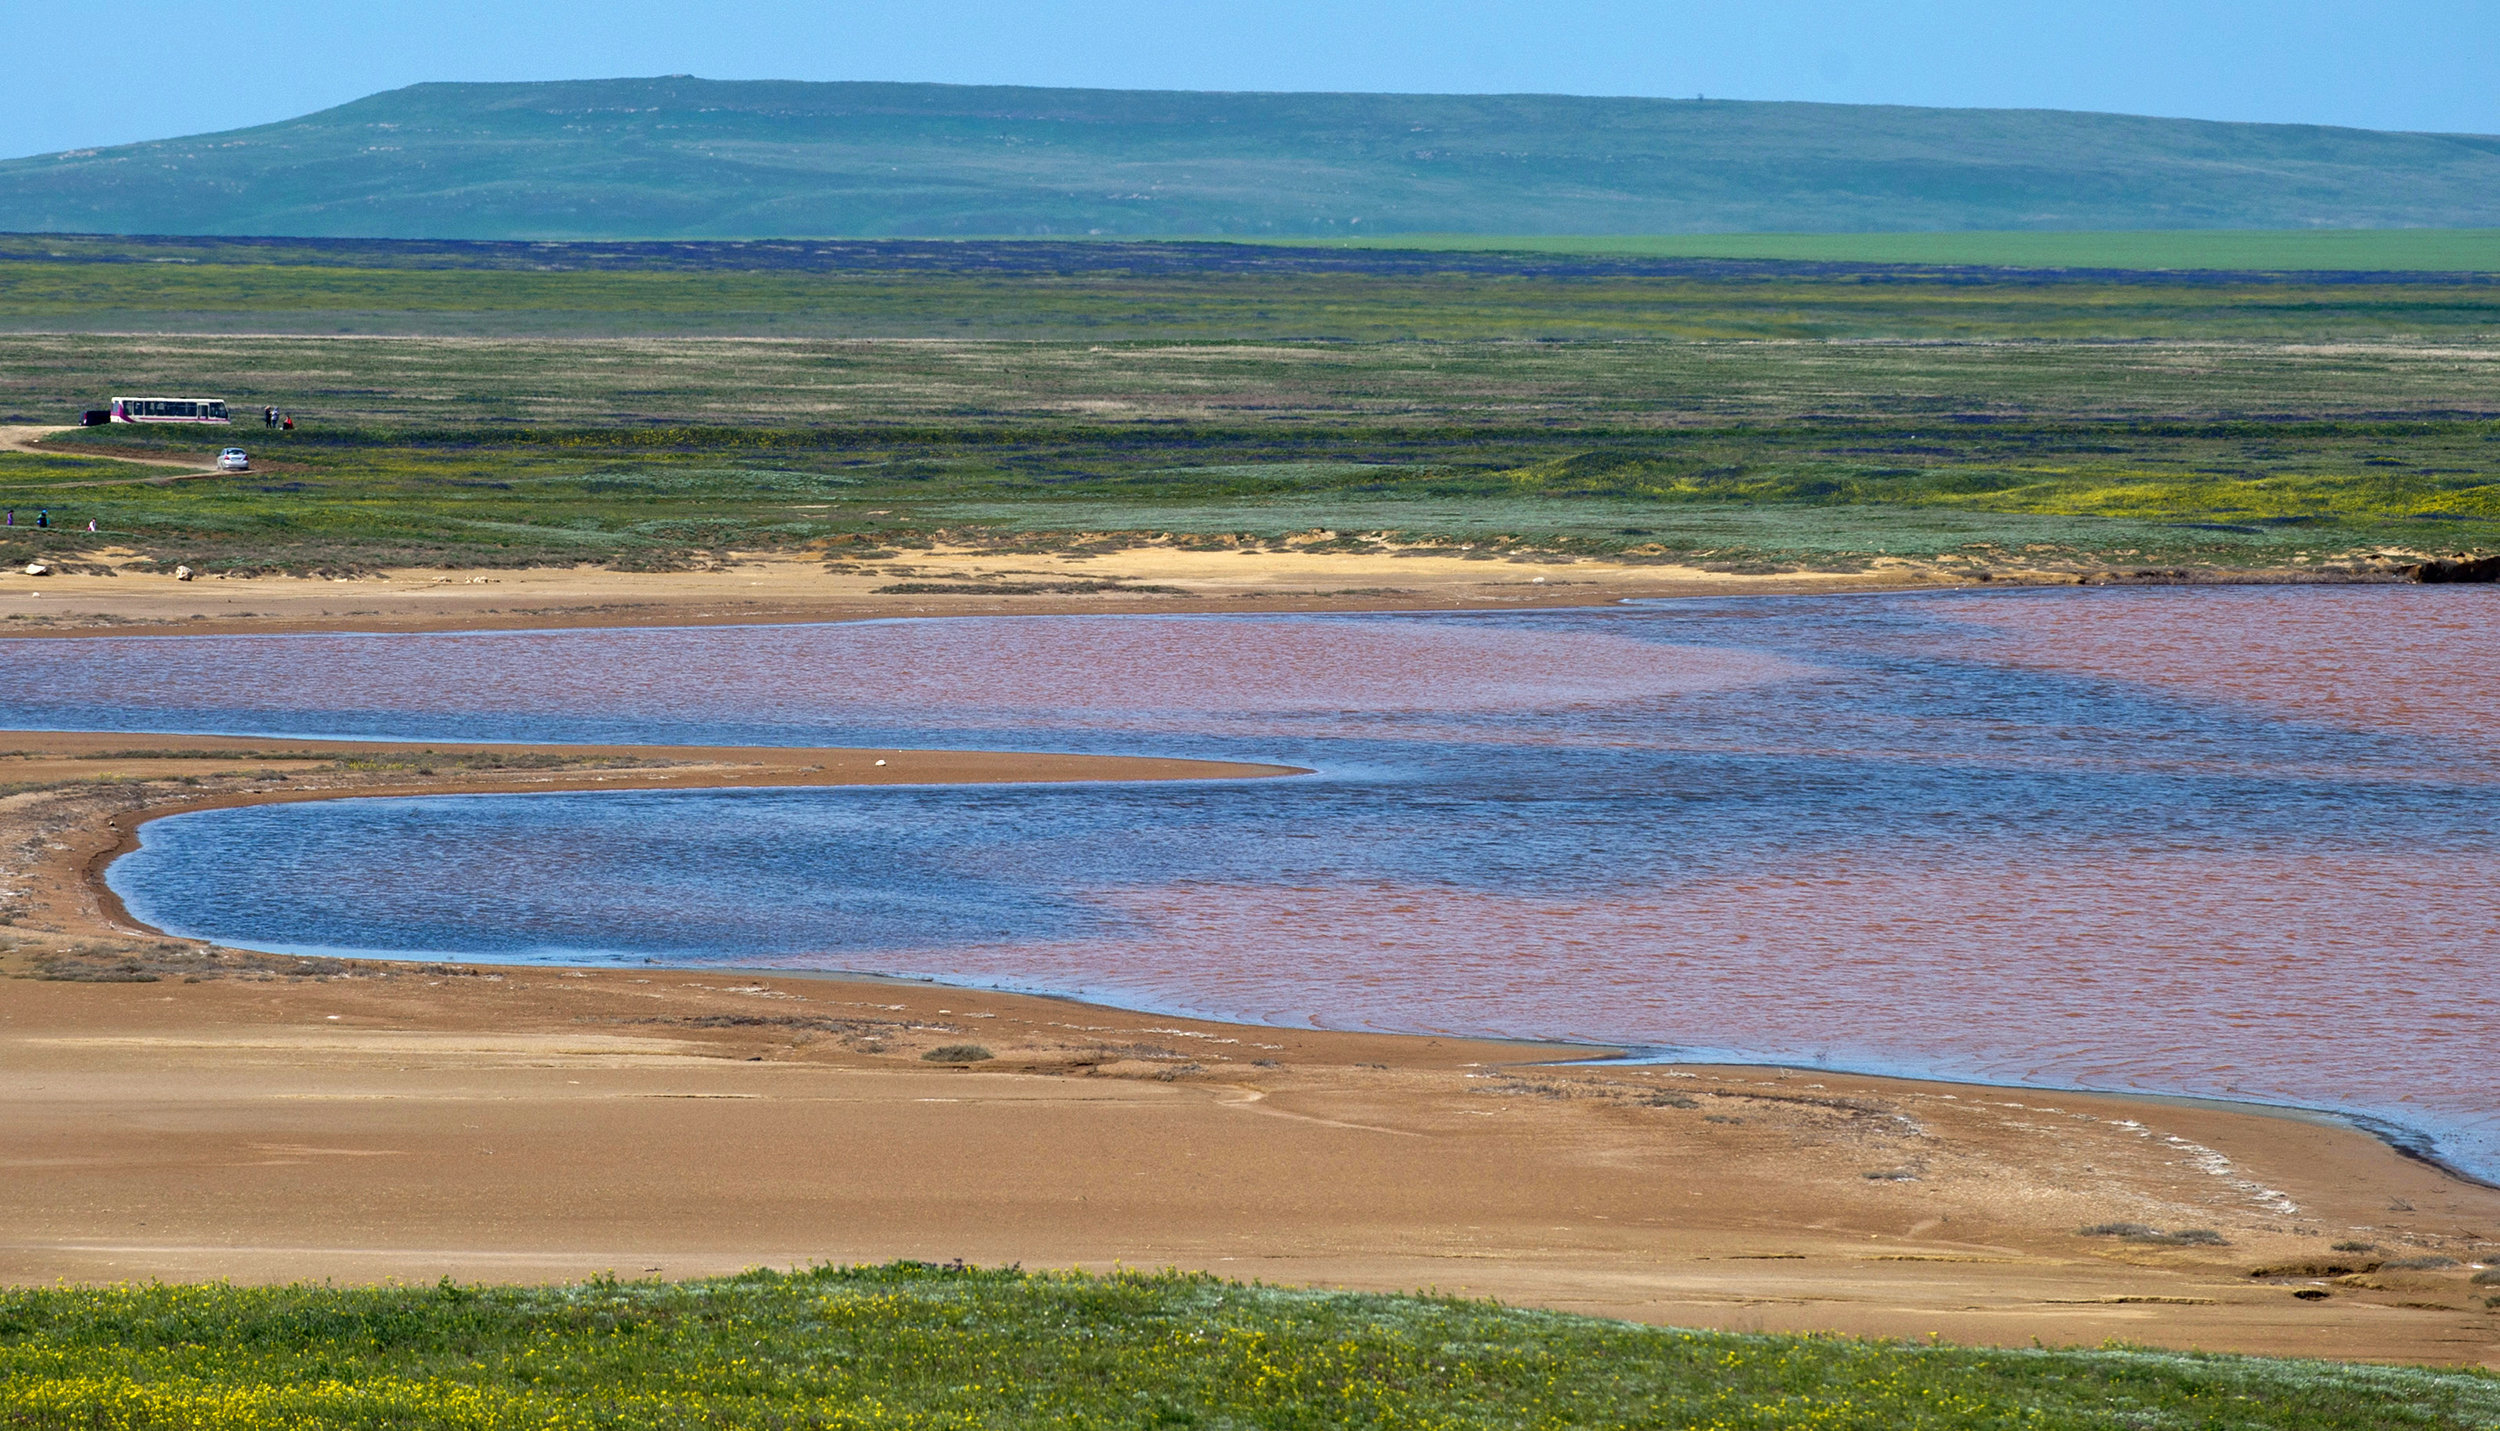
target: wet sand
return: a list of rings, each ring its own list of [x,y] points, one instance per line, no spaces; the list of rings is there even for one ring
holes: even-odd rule
[[[914,983],[685,969],[575,970],[341,963],[206,952],[120,923],[93,875],[147,815],[210,803],[449,790],[1262,773],[1182,762],[884,752],[459,747],[423,772],[405,746],[33,733],[0,736],[0,902],[11,924],[0,1032],[0,1277],[12,1280],[679,1277],[754,1266],[914,1257],[1045,1266],[1176,1265],[1287,1283],[1446,1290],[1647,1321],[2027,1344],[2142,1344],[2500,1366],[2500,1318],[2468,1276],[2500,1252],[2500,1192],[2461,1181],[2334,1122],[2244,1109],[1763,1069],[1551,1066],[1586,1049],[1230,1026]],[[2221,1246],[2077,1234],[2106,1222],[2215,1231]],[[959,1068],[920,1055],[969,1042],[996,1056]]]
[[[156,983],[13,982],[0,1024],[0,1139],[12,1168],[0,1188],[0,1276],[20,1282],[146,1278],[503,1280],[724,1273],[747,1266],[916,1258],[1048,1266],[1186,1266],[1277,1282],[1450,1291],[1675,1325],[1820,1330],[2020,1345],[2106,1342],[2500,1366],[2500,1315],[2481,1309],[2463,1270],[2385,1271],[2390,1259],[2471,1255],[2500,1220],[2500,1195],[2459,1183],[2348,1130],[2252,1113],[1761,1069],[1543,1067],[1563,1049],[1225,1026],[931,986],[706,972],[278,965],[193,983],[172,969]],[[2075,1236],[2078,1226],[2115,1221],[2218,1229],[2229,1246],[2163,1246]],[[922,1053],[972,1041],[997,1055],[967,1069],[926,1063]]]

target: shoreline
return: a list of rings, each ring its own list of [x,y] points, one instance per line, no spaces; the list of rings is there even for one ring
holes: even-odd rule
[[[210,810],[346,799],[617,791],[1262,779],[1313,773],[1303,767],[1169,757],[1080,755],[1005,751],[937,751],[868,748],[591,745],[195,735],[177,732],[0,731],[0,743],[46,742],[78,759],[99,759],[110,744],[154,738],[182,742],[186,758],[228,762],[392,760],[416,773],[298,786],[288,771],[277,776],[287,782],[166,798],[124,809],[65,849],[75,863],[79,885],[111,934],[176,938],[133,916],[106,880],[111,863],[141,847],[144,826],[160,819]],[[426,766],[427,761],[450,766],[465,762],[514,762],[511,766],[444,777]],[[570,769],[530,761],[575,761]]]
[[[634,574],[593,567],[388,570],[355,577],[215,577],[186,582],[154,571],[124,548],[90,554],[101,574],[0,575],[0,636],[27,639],[68,637],[485,631],[794,624],[944,616],[1449,611],[1590,607],[1657,598],[2169,585],[2332,585],[2405,583],[2410,567],[2392,557],[2363,570],[2001,568],[1983,574],[1899,558],[1875,558],[1856,571],[1735,574],[1670,563],[1540,554],[1494,556],[1428,547],[1328,553],[1285,549],[1193,549],[1152,542],[1110,549],[1021,552],[962,546],[916,550],[877,565],[784,554],[737,553],[708,570]]]
[[[1952,1077],[1941,1074],[1873,1070],[1813,1063],[1712,1059],[1711,1066],[1831,1073],[1839,1076],[1886,1079],[2039,1094],[2095,1098],[2144,1104],[2148,1107],[2204,1110],[2238,1116],[2278,1118],[2368,1136],[2395,1154],[2466,1186],[2500,1193],[2500,1178],[2486,1178],[2439,1155],[2434,1134],[2398,1121],[2352,1111],[2306,1104],[2182,1093],[2097,1089],[2072,1085],[2003,1082]],[[1619,1057],[1589,1060],[1588,1067],[1638,1065],[1649,1061],[1636,1052]],[[1678,1066],[1679,1060],[1657,1060],[1659,1066]]]
[[[86,854],[78,875],[110,933],[210,943],[170,933],[133,915],[107,880],[111,864],[142,846],[144,827],[157,820],[212,810],[329,800],[644,790],[767,789],[933,784],[1260,779],[1312,774],[1304,767],[1160,757],[1037,755],[1033,753],[877,750],[813,747],[572,746],[483,742],[453,747],[460,752],[493,755],[579,754],[585,758],[646,758],[672,761],[656,768],[613,768],[492,780],[456,778],[419,783],[233,792],[162,803],[107,824],[119,838]],[[2079,1096],[2291,1119],[2344,1129],[2372,1138],[2399,1155],[2466,1185],[2500,1192],[2500,1181],[2478,1175],[2440,1155],[2436,1135],[2397,1121],[2344,1110],[2254,1099],[1994,1081],[1746,1056],[1678,1058],[1655,1046],[1507,1035],[1466,1035],[1469,1041],[1578,1052],[1550,1066],[1604,1068],[1703,1065]],[[644,963],[643,967],[718,976],[870,982],[1055,1001],[1130,1015],[1194,1020],[1243,1028],[1294,1028],[1235,1016],[1100,1002],[1069,992],[961,982],[874,970]],[[283,956],[394,966],[439,962],[433,955],[356,951]],[[461,955],[443,957],[478,967],[583,971],[625,967]],[[263,745],[286,742],[316,753],[326,742],[303,737],[191,736],[176,732],[141,732],[169,739]],[[0,743],[43,734],[101,745],[124,732],[0,732]],[[341,754],[397,747],[401,754],[430,748],[420,742],[343,740]],[[1366,1030],[1366,1036],[1399,1039],[1447,1037],[1426,1031]]]
[[[133,915],[107,880],[112,863],[142,846],[144,827],[157,820],[212,810],[330,800],[642,790],[775,789],[877,785],[1259,779],[1312,774],[1303,767],[1162,757],[792,747],[578,746],[505,743],[454,745],[463,755],[570,755],[589,760],[637,758],[667,762],[658,766],[405,783],[238,791],[155,804],[106,825],[118,838],[85,854],[79,878],[111,933],[209,943],[169,933]],[[1468,1041],[1575,1053],[1544,1066],[1606,1068],[1700,1065],[2095,1098],[2293,1120],[2360,1133],[2411,1161],[2472,1187],[2500,1192],[2500,1181],[2480,1176],[2439,1155],[2436,1135],[2396,1121],[2334,1108],[2206,1095],[1975,1080],[1925,1072],[1866,1069],[1764,1057],[1675,1058],[1653,1046],[1509,1035],[1465,1035]],[[961,982],[881,971],[658,963],[637,966],[716,976],[868,982],[1053,1001],[1128,1015],[1181,1019],[1248,1029],[1296,1028],[1233,1016],[1099,1002],[1076,993]],[[311,753],[432,753],[424,742],[188,735],[177,732],[140,732],[172,739],[252,747],[284,742]],[[476,967],[586,971],[625,967],[463,955],[445,957]],[[285,956],[395,966],[440,962],[436,956],[362,951]],[[127,732],[0,732],[0,743],[45,734],[77,744],[104,744]],[[1363,1036],[1398,1039],[1454,1037],[1413,1030],[1365,1030]]]
[[[1257,1031],[1334,1034],[1393,1040],[1461,1039],[1472,1044],[1562,1053],[1521,1066],[1533,1068],[1607,1070],[1704,1067],[1799,1076],[1820,1076],[2089,1099],[2156,1108],[2197,1110],[2235,1117],[2280,1119],[2364,1136],[2405,1159],[2465,1186],[2500,1193],[2500,1180],[2484,1177],[2439,1155],[2436,1135],[2395,1120],[2329,1107],[2249,1098],[1989,1080],[1929,1072],[1871,1068],[1716,1051],[1688,1058],[1659,1057],[1655,1046],[1514,1034],[1451,1034],[1422,1030],[1376,1029],[1349,1030],[1264,1021],[1230,1013],[1181,1011],[1149,1004],[1103,1001],[1078,993],[874,970],[687,963],[594,964],[459,955],[446,957],[463,965],[500,970],[574,972],[654,971],[730,978],[827,981],[1042,1001],[1108,1014],[1182,1021]],[[395,967],[439,962],[434,956],[361,951],[306,954],[289,952],[283,956]]]
[[[112,863],[142,847],[144,826],[164,818],[222,809],[328,800],[643,790],[772,789],[966,783],[1055,783],[1276,778],[1314,773],[1305,767],[1164,757],[790,747],[591,746],[190,735],[175,732],[0,732],[0,745],[46,736],[84,746],[145,737],[262,749],[274,745],[316,754],[427,753],[444,744],[466,756],[565,755],[590,760],[642,758],[667,763],[640,768],[598,767],[562,773],[531,771],[498,779],[458,778],[326,788],[266,788],[171,800],[107,822],[113,842],[86,847],[77,875],[109,934],[206,942],[170,933],[133,915],[107,880]],[[2436,1134],[2398,1121],[2346,1110],[2256,1099],[1968,1079],[1927,1072],[1861,1068],[1713,1051],[1688,1059],[1656,1046],[1481,1033],[1470,1041],[1580,1052],[1552,1066],[1625,1067],[1700,1064],[2121,1100],[2314,1122],[2367,1136],[2403,1157],[2468,1186],[2500,1192],[2500,1181],[2480,1175],[2441,1155]],[[1293,1028],[1232,1015],[1173,1011],[1147,1005],[1105,1004],[1075,993],[971,983],[871,970],[646,963],[649,967],[709,975],[866,981],[1058,1001],[1132,1015],[1196,1020],[1246,1028]],[[359,951],[285,955],[389,966],[437,962],[436,956]],[[623,967],[461,955],[443,957],[479,967],[588,970]],[[1425,1031],[1366,1030],[1368,1037],[1445,1038]]]

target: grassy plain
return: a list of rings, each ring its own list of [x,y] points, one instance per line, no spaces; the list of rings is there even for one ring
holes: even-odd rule
[[[68,530],[11,529],[0,558],[72,560],[103,546],[210,570],[350,570],[405,563],[687,565],[746,550],[874,551],[939,541],[1031,545],[1112,539],[1529,548],[1758,570],[1873,560],[2294,567],[2356,552],[2488,549],[2500,525],[2500,283],[2470,277],[2078,276],[1834,265],[1326,253],[1198,244],[480,245],[13,239],[1,243],[0,419],[56,422],[117,392],[206,393],[298,413],[298,432],[234,431],[256,454],[251,476],[172,483],[140,468],[0,452],[0,502],[51,509]],[[223,434],[119,427],[55,439],[46,454],[201,459]]]
[[[25,1428],[498,1427],[1712,1427],[2114,1428],[2170,1425],[2314,1430],[2487,1427],[2500,1418],[2500,1381],[2483,1374],[2133,1351],[1999,1351],[1806,1337],[1672,1331],[1440,1298],[1288,1292],[1186,1275],[1094,1277],[897,1265],[678,1283],[600,1281],[549,1289],[166,1286],[0,1292],[0,1419]]]

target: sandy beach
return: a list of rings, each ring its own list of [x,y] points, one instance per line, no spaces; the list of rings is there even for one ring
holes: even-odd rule
[[[1,1276],[11,1280],[681,1277],[766,1265],[911,1257],[1044,1266],[1175,1265],[1279,1282],[1453,1291],[1644,1321],[2005,1343],[2157,1345],[2500,1366],[2500,1318],[2470,1274],[2500,1251],[2500,1197],[2331,1121],[2245,1108],[1888,1080],[1800,1070],[1581,1064],[1600,1050],[1208,1023],[926,984],[755,971],[357,964],[208,950],[134,928],[101,890],[100,869],[147,816],[211,804],[433,791],[1273,774],[1276,767],[924,752],[457,747],[23,733],[0,736],[10,996],[0,1002]],[[993,1057],[952,1065],[922,1055],[969,1043]]]
[[[747,554],[717,570],[630,574],[597,567],[390,571],[352,578],[236,577],[177,582],[161,572],[132,570],[120,575],[0,573],[0,627],[10,635],[216,633],[301,630],[400,631],[839,621],[904,616],[1149,612],[1386,611],[1581,606],[1645,597],[1893,590],[1971,584],[1957,575],[1898,561],[1859,572],[1733,575],[1680,565],[1547,556],[1493,558],[1431,549],[1301,552],[1248,545],[1234,551],[1150,544],[1100,552],[1003,552],[982,548],[938,548],[867,566],[772,554]],[[2075,584],[2074,574],[2047,572],[1991,578],[2009,584]],[[94,553],[94,566],[119,569],[128,552]]]

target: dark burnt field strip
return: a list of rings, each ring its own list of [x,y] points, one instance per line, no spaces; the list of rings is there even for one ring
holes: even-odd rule
[[[999,426],[1222,425],[1276,432],[1402,424],[1450,431],[1660,429],[1833,420],[1888,422],[1940,439],[1946,427],[2029,421],[2131,424],[2249,420],[2294,430],[2308,420],[2487,420],[2500,416],[2500,342],[1962,341],[1064,341],[694,338],[621,339],[0,334],[0,422],[69,422],[115,393],[215,394],[246,411],[273,403],[324,429],[715,428],[813,430],[877,424],[956,431]]]
[[[63,263],[178,263],[463,270],[877,273],[930,272],[1016,276],[1099,274],[1130,276],[1345,273],[1376,275],[1463,274],[1478,276],[1845,279],[1863,282],[2052,285],[2127,283],[2156,287],[2223,287],[2258,284],[2346,287],[2358,285],[2491,286],[2500,280],[2489,268],[2444,270],[2411,264],[2353,268],[2311,263],[2288,269],[2195,262],[2184,249],[2177,267],[2110,266],[2089,261],[2027,266],[1962,262],[1728,257],[1650,253],[1567,240],[1477,240],[1464,247],[1426,237],[1408,246],[1181,240],[929,239],[825,239],[548,241],[167,235],[0,234],[0,260]]]
[[[2484,273],[2089,269],[1644,257],[1640,255],[1330,249],[1221,243],[838,241],[719,243],[508,243],[0,236],[0,331],[630,336],[969,337],[1274,340],[2187,338],[2292,341],[2388,337],[2490,339],[2500,307],[2500,276]]]

